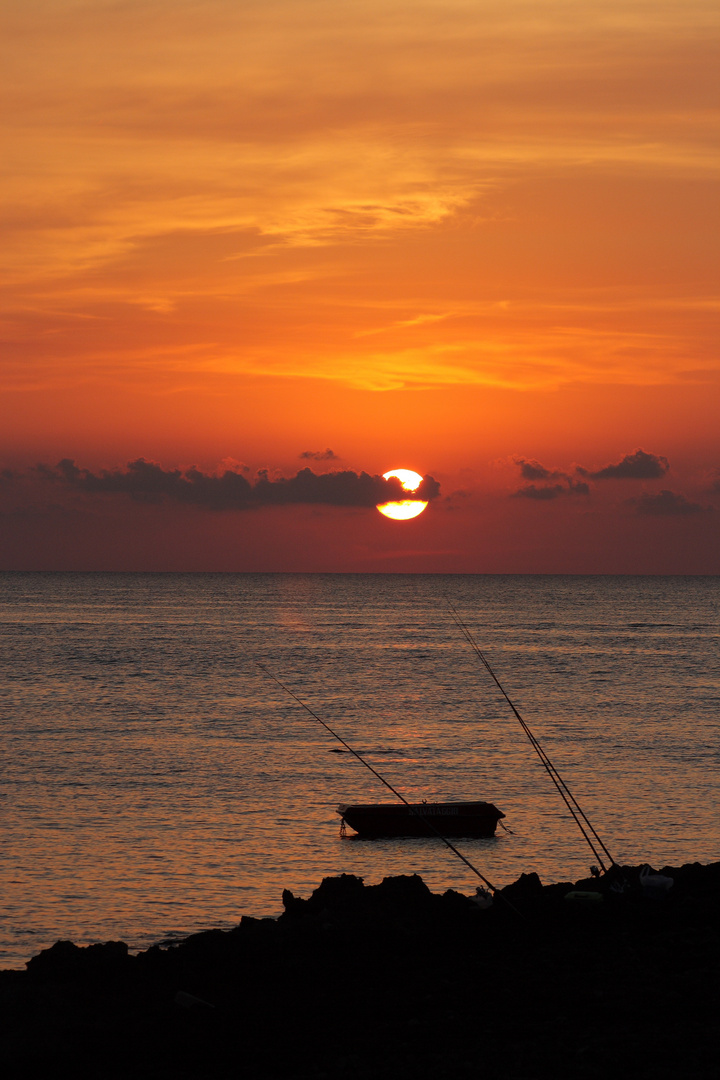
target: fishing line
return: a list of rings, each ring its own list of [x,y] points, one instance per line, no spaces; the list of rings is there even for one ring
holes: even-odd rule
[[[355,750],[309,706],[271,671],[258,661],[254,659],[256,666],[273,680],[319,723],[348,751],[362,764],[409,809],[411,813],[420,818],[424,823],[446,846],[455,855],[476,875],[491,892],[502,896],[491,882],[419,811],[388,781],[367,761]],[[509,901],[505,900],[508,906],[512,907]]]
[[[448,599],[448,604],[456,624],[490,675],[509,705],[576,823],[604,873],[608,872],[600,852],[604,853],[611,867],[617,865],[565,782],[541,745],[534,735],[503,687],[469,629],[463,621],[452,603]]]
[[[504,689],[471,633],[460,617],[455,608],[450,603],[450,607],[457,625],[479,658],[507,701],[553,782],[603,871],[607,872],[602,857],[590,838],[592,836],[611,864],[615,866],[615,861],[582,810],[572,793],[554,765]]]

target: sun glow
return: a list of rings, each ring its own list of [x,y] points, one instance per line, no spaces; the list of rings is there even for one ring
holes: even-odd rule
[[[377,505],[377,509],[385,516],[397,520],[408,520],[417,516],[427,507],[428,502],[420,500],[407,499]],[[402,469],[395,469],[382,474],[384,479],[396,478],[400,480],[403,488],[409,492],[416,491],[422,481],[422,476],[412,470]]]

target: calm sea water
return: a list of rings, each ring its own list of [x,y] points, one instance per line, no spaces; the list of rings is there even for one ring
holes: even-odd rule
[[[123,938],[135,949],[204,928],[234,926],[242,915],[278,915],[283,887],[305,896],[327,875],[355,872],[371,884],[390,874],[419,872],[433,889],[473,892],[478,880],[436,840],[364,841],[340,837],[337,802],[382,801],[389,793],[255,664],[265,664],[410,799],[487,799],[505,811],[510,832],[457,844],[491,882],[501,886],[534,869],[545,882],[576,879],[594,861],[514,717],[452,621],[448,599],[471,627],[506,689],[567,781],[616,861],[659,865],[720,859],[717,788],[720,760],[720,578],[340,575],[15,574],[0,575],[3,875],[0,966],[14,968],[61,937],[82,943]]]

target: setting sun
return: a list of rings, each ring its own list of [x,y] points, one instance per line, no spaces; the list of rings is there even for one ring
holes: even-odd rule
[[[380,504],[376,507],[383,515],[396,520],[408,520],[417,516],[427,507],[428,502],[420,500],[407,499]],[[400,480],[402,487],[409,492],[415,492],[422,482],[422,476],[412,470],[402,469],[395,469],[382,474],[384,479],[396,478]]]

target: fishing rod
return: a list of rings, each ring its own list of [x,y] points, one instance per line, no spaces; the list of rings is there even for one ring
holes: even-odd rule
[[[288,694],[347,750],[362,764],[414,814],[422,820],[425,824],[446,846],[455,855],[473,872],[492,893],[499,893],[496,888],[451,842],[388,781],[367,761],[355,750],[309,706],[271,671],[254,658],[255,665],[273,680]],[[507,906],[513,906],[506,900]]]
[[[560,774],[508,695],[470,631],[453,605],[448,600],[448,604],[456,624],[497,686],[513,712],[576,823],[603,872],[607,873],[609,868],[617,865],[614,859],[590,822]],[[600,852],[604,854],[611,867],[606,867]]]

